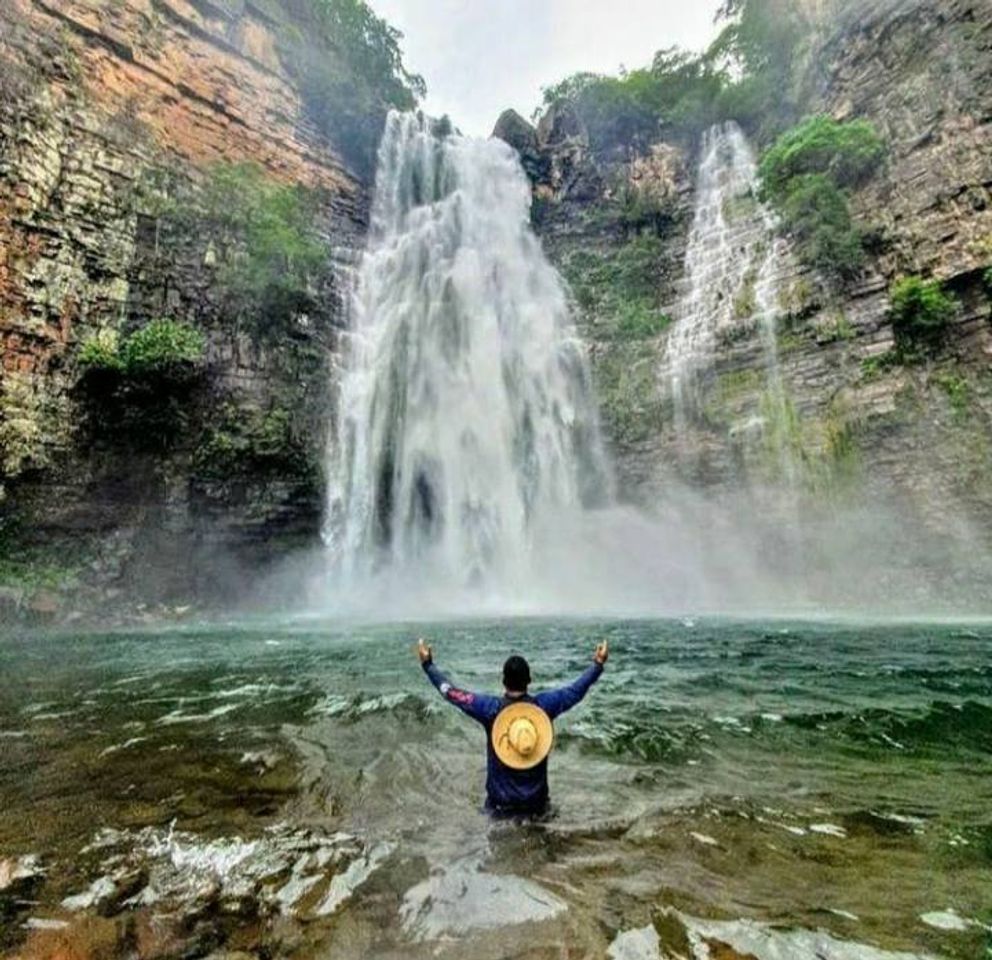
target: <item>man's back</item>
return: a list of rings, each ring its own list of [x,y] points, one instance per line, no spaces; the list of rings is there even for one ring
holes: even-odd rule
[[[502,697],[475,693],[454,687],[434,664],[430,647],[420,640],[419,651],[422,665],[432,683],[449,702],[484,726],[487,740],[486,808],[492,812],[503,814],[536,814],[545,811],[549,800],[546,756],[532,766],[517,768],[502,761],[495,748],[492,735],[493,725],[504,709],[514,704],[532,704],[552,720],[578,703],[601,674],[608,655],[607,644],[600,644],[594,656],[594,663],[571,684],[531,696],[525,688],[529,683],[529,669],[521,657],[510,658],[504,667],[504,683],[508,688]],[[520,686],[524,689],[511,689]]]

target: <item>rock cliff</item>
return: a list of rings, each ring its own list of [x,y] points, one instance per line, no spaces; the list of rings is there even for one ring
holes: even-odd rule
[[[673,488],[687,485],[779,528],[797,515],[807,519],[805,535],[815,542],[855,502],[889,514],[884,536],[896,554],[917,535],[934,574],[933,593],[962,552],[987,557],[992,535],[992,331],[986,270],[992,258],[992,8],[982,2],[874,2],[809,4],[819,23],[815,43],[794,71],[802,113],[871,120],[886,141],[887,161],[851,198],[852,211],[869,249],[867,264],[855,281],[839,291],[785,249],[778,271],[773,344],[768,344],[742,289],[736,319],[720,332],[711,366],[702,377],[697,414],[679,429],[665,370],[685,291],[684,261],[693,208],[699,143],[661,141],[614,158],[596,157],[575,119],[563,148],[535,131],[524,162],[535,181],[534,219],[549,251],[572,285],[584,334],[590,340],[606,430],[614,451],[623,497],[651,508],[663,504]],[[908,273],[939,279],[960,301],[944,350],[924,363],[894,364],[889,292],[893,280]],[[962,593],[990,599],[977,563],[958,577]],[[658,323],[628,323],[630,301],[642,301]],[[503,122],[496,132],[513,144],[528,139],[516,123],[512,139]],[[541,125],[563,126],[559,103]],[[749,489],[749,508],[736,498]]]
[[[4,349],[0,391],[0,490],[8,603],[33,603],[41,610],[117,597],[137,580],[145,600],[172,600],[230,593],[244,568],[252,569],[292,544],[313,542],[319,528],[326,386],[339,304],[333,281],[313,316],[302,316],[279,346],[232,323],[214,292],[215,253],[192,228],[168,221],[178,197],[195,197],[206,172],[215,164],[252,162],[271,180],[305,184],[320,201],[322,230],[344,261],[364,230],[366,186],[342,159],[342,151],[308,123],[298,82],[286,65],[286,50],[300,43],[300,26],[277,4],[254,0],[11,0],[0,8],[0,337]],[[207,331],[206,372],[184,402],[182,435],[163,450],[127,439],[111,424],[95,431],[80,392],[79,347],[94,330],[128,330],[165,315],[197,323]],[[219,445],[255,425],[263,439],[274,423],[291,438],[275,438],[286,447],[250,463],[210,462]]]

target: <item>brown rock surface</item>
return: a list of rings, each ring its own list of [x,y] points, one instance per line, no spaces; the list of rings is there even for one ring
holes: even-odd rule
[[[158,247],[157,196],[147,185],[163,172],[193,191],[207,168],[220,161],[258,163],[272,178],[319,189],[329,248],[351,248],[364,231],[366,188],[303,116],[300,93],[279,57],[295,25],[262,13],[263,5],[169,0],[12,0],[0,5],[0,497],[21,528],[43,544],[64,537],[80,544],[93,535],[103,540],[115,530],[110,560],[100,548],[102,570],[121,569],[120,552],[165,531],[177,546],[182,537],[213,537],[199,514],[212,511],[219,540],[232,545],[278,540],[281,531],[314,538],[319,522],[319,495],[296,478],[260,480],[252,490],[220,488],[193,478],[189,452],[170,459],[91,450],[75,389],[79,375],[75,357],[81,343],[96,329],[131,329],[159,316],[187,319],[208,328],[209,409],[247,404],[260,416],[291,391],[322,397],[333,331],[315,318],[293,343],[313,339],[295,352],[249,341],[234,325],[219,322],[220,305],[211,293],[211,257],[196,248],[196,237],[184,238],[188,248],[163,254]],[[340,309],[340,296],[334,289],[325,297],[329,317]],[[295,355],[309,356],[305,371]]]

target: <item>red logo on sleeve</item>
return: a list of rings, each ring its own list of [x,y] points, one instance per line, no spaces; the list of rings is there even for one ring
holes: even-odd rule
[[[459,690],[451,687],[447,692],[448,699],[464,705],[468,705],[474,702],[474,698],[473,694],[468,692]]]

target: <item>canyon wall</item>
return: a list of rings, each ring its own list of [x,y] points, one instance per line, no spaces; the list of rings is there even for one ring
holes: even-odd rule
[[[518,147],[535,183],[535,221],[551,255],[573,286],[583,333],[589,342],[623,498],[650,509],[671,509],[673,489],[688,487],[774,528],[805,523],[807,539],[828,541],[860,504],[865,536],[883,511],[878,563],[911,564],[929,598],[955,579],[961,595],[992,601],[978,557],[988,557],[992,536],[992,330],[987,270],[992,256],[992,9],[985,2],[872,2],[811,4],[820,26],[794,75],[803,113],[872,121],[886,143],[886,161],[851,198],[851,209],[866,238],[868,261],[858,277],[841,291],[800,261],[785,241],[779,258],[773,344],[767,343],[749,291],[741,290],[731,321],[718,331],[711,367],[701,374],[698,410],[680,429],[666,370],[685,289],[683,266],[693,211],[699,144],[674,139],[608,159],[594,156],[580,121],[563,102],[552,107],[533,131],[511,114],[501,118],[495,133]],[[894,279],[910,274],[939,280],[960,301],[943,350],[923,363],[894,361],[889,290]],[[630,301],[639,297],[661,318],[658,330],[625,321]],[[742,211],[724,210],[731,232],[756,201],[742,196]],[[630,218],[631,198],[648,203],[653,216]],[[849,555],[860,550],[857,530],[847,530]]]
[[[304,41],[282,4],[253,0],[7,0],[0,9],[0,335],[4,357],[0,389],[0,488],[7,605],[33,605],[40,614],[117,599],[137,582],[146,601],[231,595],[244,574],[294,545],[313,543],[319,530],[328,374],[340,319],[340,292],[333,286],[320,292],[321,309],[295,319],[293,329],[277,342],[232,323],[215,291],[216,250],[168,217],[178,195],[195,198],[206,171],[219,163],[253,163],[272,181],[304,184],[319,198],[325,239],[345,262],[364,232],[367,185],[342,161],[342,152],[307,121],[298,82],[286,65],[286,51]],[[160,316],[197,324],[206,334],[205,373],[183,399],[181,435],[162,448],[104,422],[96,429],[80,388],[79,348],[94,331],[131,330]]]

